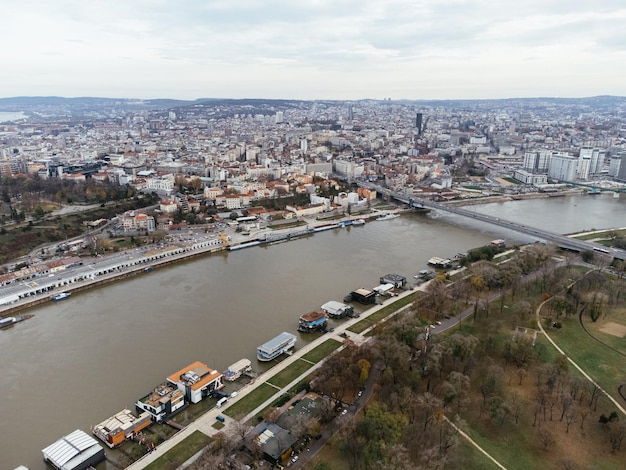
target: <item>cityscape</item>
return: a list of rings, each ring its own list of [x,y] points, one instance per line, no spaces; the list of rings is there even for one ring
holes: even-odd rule
[[[623,470],[626,459],[626,172],[625,5],[611,0],[567,3],[555,0],[515,2],[404,0],[129,1],[25,0],[3,4],[0,39],[4,45],[0,73],[0,358],[0,467],[13,470],[522,470]]]
[[[582,197],[618,203],[626,187],[624,100],[618,96],[581,99],[530,99],[424,102],[381,100],[347,101],[236,100],[158,101],[104,99],[20,98],[0,100],[2,111],[0,169],[3,183],[2,234],[38,232],[51,224],[66,227],[61,214],[73,207],[83,215],[83,229],[30,244],[15,236],[0,277],[3,329],[17,329],[22,321],[37,322],[38,304],[74,301],[73,293],[106,288],[109,282],[143,276],[187,259],[289,241],[335,229],[347,230],[412,213],[426,217],[443,209],[551,241],[533,257],[557,248],[544,269],[557,269],[576,252],[588,265],[609,266],[613,274],[623,273],[623,226],[607,226],[610,237],[568,238],[557,230],[549,233],[497,217],[461,210],[485,204]],[[409,322],[414,333],[412,360],[419,364],[428,344],[443,336],[455,341],[463,318],[474,308],[461,300],[461,284],[471,286],[478,272],[488,286],[511,289],[511,279],[495,281],[473,262],[479,250],[448,257],[430,257],[429,268],[405,275],[381,273],[380,286],[356,289],[340,302],[332,300],[299,318],[298,333],[315,339],[301,347],[296,335],[286,332],[258,347],[258,360],[273,363],[269,369],[255,367],[248,358],[236,361],[222,373],[199,360],[171,375],[150,394],[136,400],[136,416],[126,408],[90,429],[99,442],[79,428],[41,450],[48,466],[74,468],[161,468],[167,452],[202,436],[194,453],[198,468],[262,468],[264,460],[275,467],[334,468],[336,457],[321,457],[333,432],[328,422],[340,423],[339,439],[350,439],[348,431],[376,402],[369,380],[355,390],[344,389],[341,394],[314,368],[287,384],[299,391],[293,404],[321,410],[308,416],[306,430],[289,421],[289,411],[280,418],[275,403],[291,403],[286,387],[274,382],[306,357],[316,357],[333,345],[350,344],[350,354],[375,360],[365,333],[371,331],[371,319],[388,309],[396,322]],[[456,466],[469,456],[457,449],[460,426],[450,421],[445,435],[454,451],[440,451],[428,461]],[[202,449],[220,434],[243,437],[246,450],[228,458]],[[437,289],[458,276],[449,288],[451,299],[446,308],[428,306]],[[260,392],[264,383],[281,391],[238,412],[238,404]],[[495,254],[515,245],[515,238],[490,242]],[[517,371],[539,366],[539,358],[519,360]],[[315,360],[331,368],[339,353]],[[120,209],[129,198],[139,201],[139,207]],[[621,385],[616,400],[603,391],[620,411]],[[256,427],[251,421],[258,412],[266,418]],[[619,437],[612,437],[613,451],[618,459]],[[620,436],[621,426],[611,424],[611,435]],[[578,410],[570,422],[584,423]],[[113,217],[101,217],[101,210],[112,211]],[[418,465],[406,456],[406,468]],[[62,464],[69,447],[72,459]],[[557,439],[540,433],[538,439]],[[608,321],[618,331],[622,324]],[[421,368],[422,381],[429,375]]]

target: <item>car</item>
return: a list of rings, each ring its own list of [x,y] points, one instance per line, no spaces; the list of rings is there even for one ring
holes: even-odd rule
[[[357,394],[358,397],[361,397],[363,393],[363,390],[359,390],[359,392]]]
[[[440,321],[436,321],[436,325],[440,325],[443,323]]]
[[[344,409],[341,413],[342,416],[346,414],[347,414],[348,410],[346,409]]]
[[[218,415],[217,417],[216,415],[216,420],[222,423],[224,423],[225,419],[222,415]]]
[[[428,326],[431,326],[429,327],[433,329],[437,327],[433,324],[432,324]]]

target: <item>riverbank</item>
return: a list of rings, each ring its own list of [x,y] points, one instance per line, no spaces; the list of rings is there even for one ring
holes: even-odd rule
[[[506,195],[499,195],[487,196],[473,197],[456,200],[447,201],[446,204],[454,206],[480,205],[484,204],[508,202],[521,200],[542,199],[579,195],[584,194],[586,191],[582,189],[574,189],[563,192],[535,192],[522,194]]]

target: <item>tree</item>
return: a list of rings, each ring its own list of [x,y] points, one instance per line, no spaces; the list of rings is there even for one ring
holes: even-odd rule
[[[556,442],[551,432],[544,428],[541,428],[537,433],[537,437],[541,445],[543,446],[544,450],[546,450],[550,447]]]

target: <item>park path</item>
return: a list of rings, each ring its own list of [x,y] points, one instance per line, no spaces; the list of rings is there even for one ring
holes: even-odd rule
[[[572,359],[557,345],[544,329],[541,321],[540,314],[542,307],[552,299],[547,299],[538,306],[536,310],[537,322],[540,330],[559,353],[566,357],[569,362],[589,381],[603,393],[616,407],[625,417],[626,415],[626,409],[605,390],[597,383]]]

